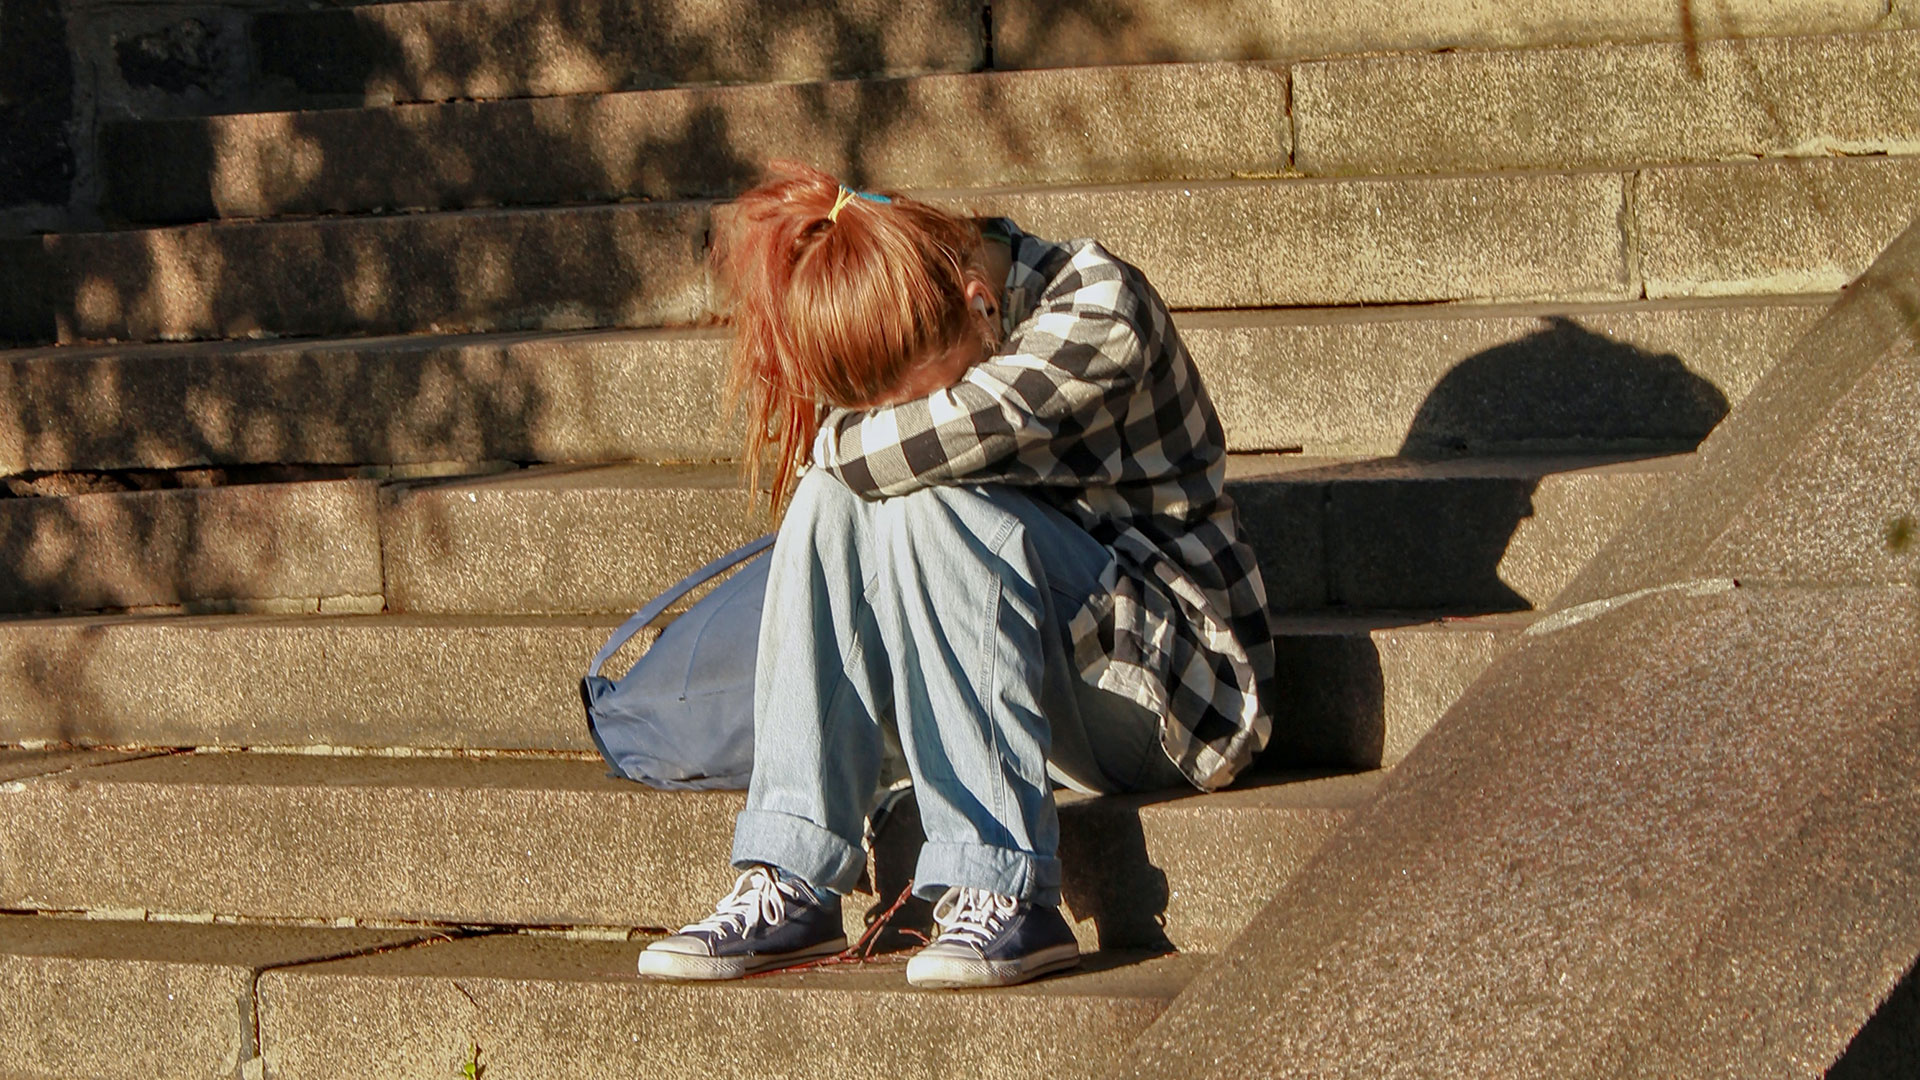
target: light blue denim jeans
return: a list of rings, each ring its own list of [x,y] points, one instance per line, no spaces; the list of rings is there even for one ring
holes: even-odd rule
[[[1061,877],[1053,780],[1095,793],[1146,790],[1185,783],[1160,745],[1158,718],[1128,699],[1087,686],[1073,669],[1068,622],[1095,588],[1110,556],[1104,547],[1064,515],[1015,487],[941,486],[871,503],[856,496],[830,474],[816,468],[800,480],[772,553],[760,636],[755,699],[755,763],[745,809],[737,817],[732,862],[773,864],[814,884],[845,894],[862,871],[864,821],[881,781],[891,730],[911,774],[926,838],[914,877],[916,894],[933,899],[950,885],[979,887],[1048,905],[1059,903]]]

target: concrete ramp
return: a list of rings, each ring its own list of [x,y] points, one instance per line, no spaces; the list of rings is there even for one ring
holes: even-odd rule
[[[1638,527],[1624,530],[1398,767],[1383,789],[1143,1036],[1115,1076],[1538,1077],[1914,1075],[1913,1037],[1880,1029],[1912,1026],[1911,992],[1890,997],[1920,948],[1920,432],[1920,225],[1900,237],[1701,447],[1701,468],[1649,504]]]

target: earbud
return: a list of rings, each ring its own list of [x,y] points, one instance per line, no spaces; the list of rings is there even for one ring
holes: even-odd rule
[[[983,297],[977,295],[972,298],[971,305],[973,309],[983,317],[991,317],[992,313],[989,307],[987,300]]]

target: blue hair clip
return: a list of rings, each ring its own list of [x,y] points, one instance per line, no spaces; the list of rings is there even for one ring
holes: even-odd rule
[[[855,191],[854,193],[857,197],[871,202],[883,204],[890,204],[893,200],[887,196],[865,192]]]

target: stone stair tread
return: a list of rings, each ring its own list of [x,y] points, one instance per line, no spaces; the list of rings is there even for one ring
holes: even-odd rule
[[[1350,636],[1362,634],[1510,634],[1523,631],[1541,616],[1539,612],[1527,611],[1448,615],[1425,611],[1376,611],[1304,612],[1276,611],[1268,621],[1276,635],[1297,636]]]
[[[0,786],[0,802],[16,819],[42,821],[44,828],[0,836],[0,907],[46,910],[132,910],[255,917],[516,925],[677,926],[733,881],[725,860],[741,792],[664,792],[609,777],[598,759],[347,756],[232,752],[178,754],[98,766]],[[1062,852],[1069,865],[1066,900],[1084,939],[1109,947],[1170,941],[1183,948],[1211,949],[1224,942],[1375,786],[1377,775],[1310,772],[1253,778],[1243,789],[1208,795],[1066,802],[1062,808]]]
[[[0,783],[11,782],[59,774],[96,765],[115,763],[163,753],[159,750],[94,749],[59,746],[25,748],[0,746]]]
[[[902,957],[880,958],[866,963],[834,965],[790,972],[774,972],[742,980],[703,984],[645,980],[634,974],[634,956],[645,939],[633,943],[571,940],[525,934],[489,934],[303,966],[297,976],[321,979],[344,977],[490,979],[563,983],[613,982],[631,985],[636,992],[726,993],[731,994],[804,989],[821,992],[927,994],[905,984]],[[1198,954],[1156,955],[1134,949],[1087,953],[1079,970],[1002,990],[1006,995],[1023,998],[1085,995],[1158,998],[1175,993],[1209,964],[1210,957]]]
[[[1528,478],[1535,479],[1555,474],[1667,473],[1688,468],[1693,460],[1691,453],[1648,454],[1642,453],[1548,454],[1480,455],[1453,457],[1346,457],[1281,454],[1233,454],[1228,456],[1228,482],[1317,483],[1331,481],[1350,483]]]

